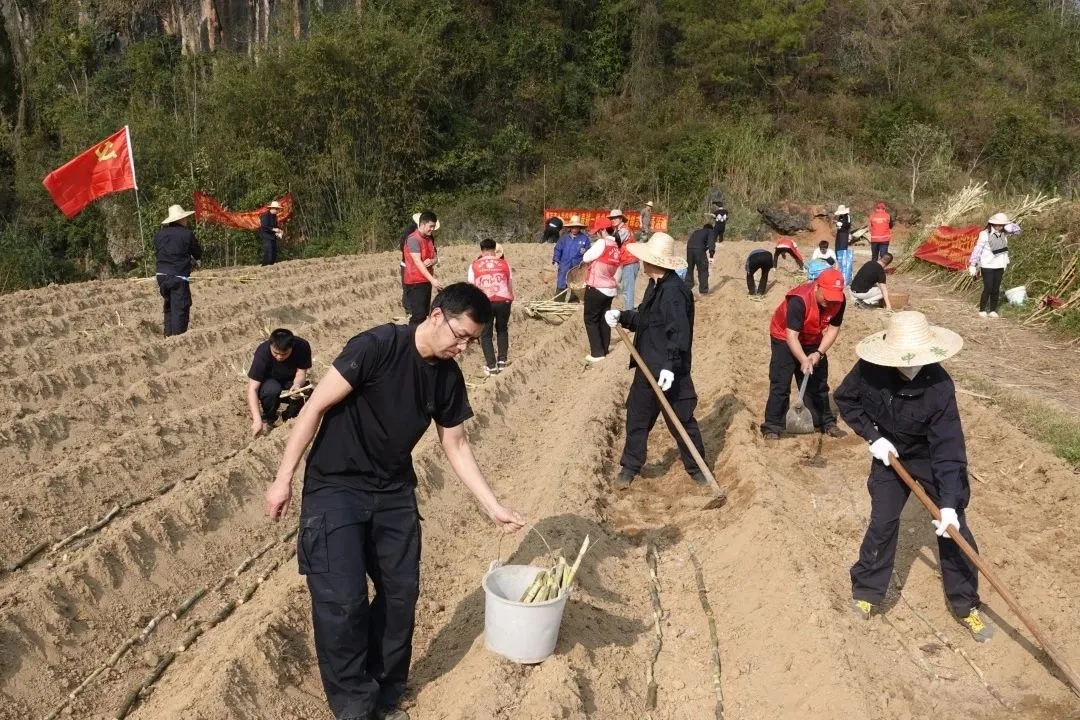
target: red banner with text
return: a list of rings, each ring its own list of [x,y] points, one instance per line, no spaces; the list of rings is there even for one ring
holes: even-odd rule
[[[544,222],[553,217],[560,217],[565,224],[573,215],[577,215],[588,228],[596,218],[607,216],[611,209],[553,208],[543,210],[543,218]],[[653,213],[651,227],[652,232],[662,231],[667,233],[669,217],[667,213]],[[641,229],[640,215],[639,211],[624,210],[623,214],[630,229],[636,231]]]
[[[212,197],[197,191],[193,195],[196,220],[207,223],[216,224],[235,229],[257,231],[260,226],[260,217],[267,209],[269,205],[248,211],[228,211]],[[287,223],[293,212],[293,198],[291,192],[278,199],[282,207],[278,214],[277,219],[279,227]]]
[[[914,254],[919,259],[954,270],[964,270],[968,265],[970,255],[973,250],[982,227],[974,226],[955,228],[944,226],[939,226],[930,237],[917,248]]]

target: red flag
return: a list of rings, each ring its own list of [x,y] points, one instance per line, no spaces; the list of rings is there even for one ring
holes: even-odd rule
[[[42,182],[58,207],[70,220],[93,201],[108,194],[137,188],[128,127],[126,126],[114,134],[47,175]]]
[[[228,211],[212,197],[196,190],[193,196],[195,215],[197,221],[221,225],[228,228],[244,230],[258,230],[260,226],[260,215],[266,211],[267,205],[253,210],[245,211]],[[279,226],[284,225],[290,219],[293,212],[293,200],[291,191],[284,196],[278,199],[282,207],[277,217]]]

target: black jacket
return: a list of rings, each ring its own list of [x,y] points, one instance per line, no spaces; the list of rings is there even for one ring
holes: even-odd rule
[[[193,232],[188,228],[178,223],[161,227],[154,236],[154,243],[156,255],[156,272],[181,277],[186,277],[190,275],[193,260],[202,260],[202,250]]]
[[[707,225],[692,232],[687,242],[687,250],[706,250],[710,257],[714,256],[716,245],[716,235],[711,225]]]
[[[834,247],[837,252],[847,250],[850,242],[851,224],[850,214],[836,216],[837,229],[835,239]]]
[[[951,376],[938,364],[926,365],[912,381],[906,381],[896,369],[875,365],[860,359],[833,394],[843,420],[860,436],[871,442],[883,437],[893,443],[904,466],[912,475],[937,485],[942,507],[960,508],[965,505],[969,494],[965,443]]]
[[[275,244],[278,238],[274,231],[278,226],[277,216],[268,210],[260,215],[260,224],[259,235],[262,243]]]
[[[660,371],[666,369],[677,375],[686,375],[690,374],[694,319],[694,300],[691,292],[675,272],[670,271],[660,281],[650,280],[641,303],[636,310],[623,311],[620,315],[620,325],[635,333],[634,344],[650,372],[657,378]],[[630,368],[636,367],[636,362],[631,358]]]

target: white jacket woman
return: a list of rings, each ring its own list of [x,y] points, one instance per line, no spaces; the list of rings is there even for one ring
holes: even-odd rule
[[[1008,216],[1003,213],[997,213],[989,218],[987,225],[979,234],[978,239],[969,259],[969,274],[973,277],[982,272],[983,290],[980,298],[979,311],[981,317],[999,318],[997,311],[1004,269],[1009,265],[1007,226],[1011,225]]]

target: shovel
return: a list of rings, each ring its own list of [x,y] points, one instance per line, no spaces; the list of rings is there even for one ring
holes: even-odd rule
[[[785,421],[787,432],[795,434],[806,434],[814,431],[814,427],[813,419],[809,410],[804,406],[804,396],[807,386],[810,374],[806,373],[800,387],[799,393],[795,404],[788,410]]]
[[[615,326],[621,339],[627,346],[638,367],[652,388],[658,399],[664,412],[678,432],[680,437],[707,481],[712,491],[714,496],[702,509],[714,509],[719,508],[725,504],[727,499],[725,492],[718,484],[705,462],[697,450],[664,394],[638,352],[625,329],[620,326]]]

